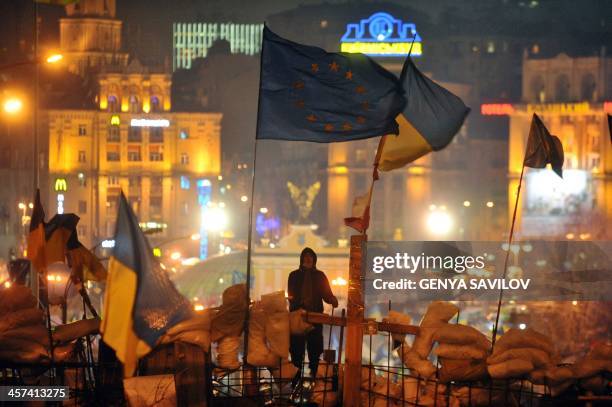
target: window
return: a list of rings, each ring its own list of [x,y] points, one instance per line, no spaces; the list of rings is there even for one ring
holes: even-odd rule
[[[131,113],[139,113],[140,111],[140,103],[138,97],[135,95],[131,95],[129,99],[129,109]]]
[[[119,105],[117,99],[117,97],[113,95],[109,95],[107,99],[108,109],[109,112],[118,112],[119,110]]]
[[[117,176],[112,175],[107,177],[107,182],[109,186],[112,186],[119,185],[119,180]]]
[[[81,124],[78,128],[78,135],[81,136],[85,136],[87,135],[86,126]]]
[[[163,154],[161,146],[150,146],[149,156],[149,160],[152,161],[157,161],[155,162],[163,161]]]
[[[86,155],[85,151],[81,150],[79,150],[78,153],[78,162],[83,163],[87,162],[86,161]]]
[[[141,154],[140,147],[138,146],[128,146],[128,161],[141,161]]]
[[[140,127],[134,127],[130,126],[128,130],[128,142],[141,142],[142,140],[142,128]]]
[[[163,143],[163,128],[161,127],[151,127],[149,130],[149,142],[152,143]]]
[[[180,163],[183,165],[188,165],[189,163],[189,157],[187,153],[181,153],[180,159]]]
[[[189,190],[190,188],[190,180],[188,176],[181,176],[180,179],[180,183],[181,189]]]
[[[569,101],[569,94],[570,86],[568,77],[565,75],[561,75],[556,79],[555,92],[556,101],[564,102],[565,101]]]
[[[486,50],[489,54],[495,53],[495,43],[492,41],[488,41],[487,43]]]
[[[160,217],[162,214],[162,197],[160,196],[152,196],[151,195],[149,204],[150,210],[150,215],[153,217]]]
[[[161,104],[159,98],[156,96],[152,96],[150,100],[151,111],[154,112],[160,112],[161,110]]]
[[[179,138],[183,140],[188,139],[189,137],[189,130],[185,128],[184,128],[180,130],[179,134]]]
[[[112,125],[108,127],[107,142],[119,142],[120,140],[120,127],[116,125]]]
[[[128,182],[130,188],[140,188],[141,184],[141,177],[139,176],[131,176],[133,177],[129,177]]]
[[[115,162],[120,161],[120,156],[119,152],[111,151],[107,151],[107,161],[111,161]]]
[[[79,200],[78,203],[78,209],[79,213],[84,214],[88,213],[87,212],[87,202],[82,200]]]

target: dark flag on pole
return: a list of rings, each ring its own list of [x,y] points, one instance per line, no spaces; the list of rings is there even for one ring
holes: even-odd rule
[[[539,117],[534,113],[529,134],[528,139],[524,162],[524,166],[534,168],[544,168],[550,163],[553,171],[562,178],[562,169],[564,161],[564,155],[562,143],[557,136],[551,135]]]
[[[406,104],[398,79],[367,56],[360,54],[329,53],[320,48],[295,43],[280,37],[264,26],[262,50],[257,133],[257,139],[272,139],[319,142],[326,143],[361,139],[399,133],[396,117]]]
[[[45,228],[44,219],[45,215],[40,198],[40,190],[37,189],[34,203],[27,240],[27,257],[38,272],[46,268],[45,239]]]

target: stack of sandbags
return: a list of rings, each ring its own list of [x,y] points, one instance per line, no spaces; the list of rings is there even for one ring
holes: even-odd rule
[[[14,285],[9,288],[3,289],[0,295],[0,360],[5,360],[13,362],[35,363],[48,358],[50,345],[48,331],[45,325],[42,311],[37,308],[37,301],[27,286]]]
[[[287,309],[287,302],[284,291],[278,291],[273,293],[261,296],[261,305],[265,313],[266,318],[265,327],[265,335],[271,352],[278,358],[287,358],[289,353],[289,336],[290,332],[289,313]]]
[[[151,406],[162,407],[172,407],[177,405],[175,380],[173,375],[151,375],[149,376],[132,377],[124,379],[123,383],[125,396],[130,407],[147,407]]]
[[[74,341],[79,338],[89,335],[95,335],[99,333],[100,322],[100,318],[93,318],[89,319],[85,319],[62,325],[55,327],[53,334],[53,340],[56,345]]]
[[[447,302],[437,301],[430,304],[419,326],[419,332],[415,337],[412,347],[404,346],[402,357],[403,363],[417,375],[422,377],[427,378],[435,373],[435,367],[428,359],[430,353],[433,345],[433,336],[437,329],[447,325],[449,320],[459,311],[456,306]]]
[[[239,349],[240,345],[240,337],[234,336],[225,336],[219,340],[217,346],[217,364],[220,368],[232,370],[240,367],[240,362],[238,358]]]
[[[473,381],[483,379],[487,377],[486,361],[491,345],[490,341],[480,332],[473,327],[457,324],[447,324],[436,329],[432,337],[433,341],[439,343],[434,352],[437,356],[441,366],[439,374],[439,378],[441,382],[446,383],[452,381]]]
[[[492,355],[487,358],[487,369],[490,375],[494,379],[520,378],[538,369],[546,369],[551,367],[557,359],[552,341],[547,337],[530,328],[525,330],[511,329],[500,338],[495,345]]]
[[[265,328],[267,319],[265,310],[261,302],[257,302],[250,308],[248,343],[248,355],[247,359],[248,363],[254,366],[265,367],[278,367],[280,360],[278,356],[271,352],[267,345]]]
[[[292,380],[298,371],[298,368],[291,362],[287,359],[281,359],[274,369],[269,369],[272,375],[277,383],[286,382]]]
[[[216,308],[209,308],[197,313],[193,318],[185,320],[170,328],[160,340],[159,344],[164,344],[176,342],[183,342],[192,344],[198,346],[205,352],[210,352],[211,336],[211,328],[212,320],[216,312]]]
[[[365,407],[377,407],[401,405],[401,398],[402,396],[401,385],[392,381],[388,381],[386,375],[376,375],[374,369],[367,366],[363,366],[361,374],[361,405]]]

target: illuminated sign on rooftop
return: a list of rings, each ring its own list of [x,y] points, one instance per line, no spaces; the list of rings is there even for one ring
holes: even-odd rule
[[[412,56],[422,56],[422,47],[421,38],[416,31],[415,23],[405,23],[401,20],[395,18],[389,14],[384,12],[378,12],[363,20],[358,23],[348,23],[346,32],[341,39],[341,52],[354,53],[363,53],[367,55],[388,57],[405,56],[409,54]]]
[[[131,119],[130,124],[131,127],[169,127],[170,123],[169,120],[165,119]]]

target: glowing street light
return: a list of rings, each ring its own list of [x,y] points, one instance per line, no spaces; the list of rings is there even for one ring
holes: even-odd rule
[[[21,100],[13,97],[14,98],[10,98],[5,101],[3,107],[5,112],[11,115],[15,115],[19,113],[22,109],[23,108],[23,104]]]
[[[59,62],[63,59],[63,55],[58,53],[56,53],[51,55],[46,58],[46,62],[50,64],[54,64]]]
[[[436,235],[443,235],[447,234],[451,230],[453,223],[451,216],[445,211],[435,210],[430,213],[427,218],[426,222],[428,230],[432,233]]]
[[[205,225],[206,229],[212,231],[219,232],[223,230],[228,226],[229,220],[226,211],[220,207],[215,206],[206,209],[202,221],[203,225]]]
[[[486,204],[486,206],[490,208],[494,207],[494,202],[492,201],[488,201]]]
[[[181,253],[177,251],[176,251],[172,253],[171,254],[170,258],[173,260],[177,260],[181,258]]]
[[[195,233],[190,236],[191,241],[192,240],[195,241],[200,240],[201,236],[199,233]]]

